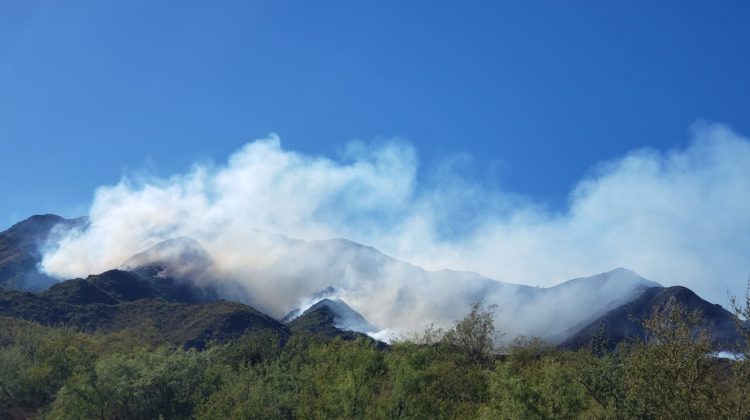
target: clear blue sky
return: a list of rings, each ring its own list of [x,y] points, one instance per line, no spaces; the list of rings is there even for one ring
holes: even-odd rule
[[[84,213],[95,186],[116,182],[124,171],[146,167],[162,176],[185,170],[196,160],[221,161],[244,142],[276,131],[288,149],[334,156],[347,140],[400,136],[416,144],[424,168],[449,153],[468,153],[476,157],[474,175],[505,189],[532,196],[553,206],[564,206],[566,194],[592,164],[645,145],[662,149],[686,144],[689,125],[698,119],[728,123],[744,134],[750,134],[750,6],[749,2],[559,1],[476,2],[340,1],[246,1],[230,2],[98,1],[3,1],[0,10],[0,228],[34,213],[53,212],[72,217]]]

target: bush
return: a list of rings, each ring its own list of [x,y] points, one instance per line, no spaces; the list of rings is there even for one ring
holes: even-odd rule
[[[129,355],[117,354],[106,356],[98,360],[91,368],[78,372],[63,386],[52,406],[52,416],[67,418],[135,419],[150,418],[185,418],[190,416],[195,406],[210,395],[218,385],[216,376],[208,375],[212,352],[199,353],[195,351],[170,350],[162,348],[154,352],[142,350],[137,351]]]

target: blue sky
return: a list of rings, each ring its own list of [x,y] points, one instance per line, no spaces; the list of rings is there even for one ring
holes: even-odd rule
[[[526,195],[553,208],[564,208],[569,191],[593,165],[644,146],[663,150],[687,144],[689,126],[699,119],[726,123],[745,136],[750,132],[750,49],[749,3],[745,2],[651,2],[647,1],[485,2],[205,2],[101,1],[79,2],[9,1],[0,3],[0,192],[0,227],[35,213],[54,212],[67,216],[84,215],[96,186],[116,183],[124,172],[145,169],[163,176],[185,171],[196,161],[221,161],[247,141],[278,132],[286,149],[335,158],[350,139],[404,138],[415,145],[424,173],[456,153],[473,156],[466,174],[487,186]]]

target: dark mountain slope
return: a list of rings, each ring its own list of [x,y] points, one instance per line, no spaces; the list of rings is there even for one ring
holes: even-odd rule
[[[71,305],[59,302],[34,293],[5,289],[0,289],[0,315],[23,319],[37,322],[44,325],[58,325],[68,321],[72,313],[77,312],[77,309]]]
[[[198,304],[179,302],[168,294],[162,294],[156,289],[151,288],[148,282],[133,273],[114,270],[88,279],[76,279],[62,282],[40,294],[10,290],[0,290],[0,315],[32,321],[49,326],[67,325],[90,332],[111,332],[129,328],[141,328],[146,325],[153,325],[162,341],[176,345],[201,348],[210,341],[223,342],[246,334],[275,337],[282,342],[290,335],[289,330],[281,323],[249,306],[234,302],[220,301]]]
[[[699,328],[703,328],[710,332],[712,343],[717,350],[733,350],[743,342],[737,331],[732,314],[727,311],[719,305],[708,302],[702,299],[689,289],[679,286],[672,287],[656,287],[645,290],[635,299],[608,312],[603,316],[590,324],[564,342],[561,346],[570,349],[576,349],[589,345],[593,340],[602,339],[607,347],[614,348],[623,341],[636,338],[645,339],[646,335],[642,322],[664,307],[669,304],[677,305],[687,312],[699,311],[702,317],[702,321]]]
[[[42,292],[41,296],[49,298],[57,302],[75,305],[84,305],[100,303],[101,304],[116,304],[121,301],[103,290],[88,279],[75,279],[63,282],[54,285]]]
[[[286,325],[294,334],[312,335],[327,341],[338,337],[346,340],[350,340],[360,337],[369,337],[364,333],[347,329],[347,325],[358,325],[360,331],[376,331],[377,329],[368,323],[362,316],[340,300],[323,299],[306,310],[299,316],[289,321]]]
[[[83,226],[86,222],[86,218],[67,219],[51,214],[45,215],[35,215],[14,225],[7,230],[0,233],[0,287],[22,290],[41,290],[54,283],[54,279],[37,271],[37,265],[41,260],[41,249],[46,243],[50,236],[74,227]]]
[[[192,303],[204,303],[226,298],[239,301],[247,302],[247,296],[245,290],[235,282],[224,279],[216,279],[213,260],[200,243],[191,238],[182,236],[166,240],[155,245],[150,248],[131,257],[120,268],[124,270],[131,271],[152,282],[163,293],[170,294],[176,301]]]
[[[58,301],[81,305],[98,303],[107,304],[112,304],[138,300],[158,298],[169,302],[192,303],[206,303],[219,300],[215,294],[210,294],[206,290],[192,286],[192,284],[169,277],[164,277],[142,269],[139,273],[119,270],[111,270],[100,274],[89,276],[85,279],[76,279],[58,283],[43,291],[42,295],[52,298]]]

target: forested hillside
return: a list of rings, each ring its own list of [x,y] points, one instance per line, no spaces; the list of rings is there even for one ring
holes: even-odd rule
[[[747,418],[750,414],[750,363],[745,359],[733,360],[714,358],[707,335],[696,329],[699,314],[686,313],[675,305],[658,312],[644,322],[649,338],[621,345],[613,352],[595,342],[578,352],[566,351],[529,339],[501,349],[493,344],[498,335],[493,326],[494,308],[476,304],[469,315],[447,331],[428,328],[421,334],[400,338],[387,348],[365,338],[324,340],[317,336],[292,335],[284,344],[274,336],[249,335],[224,343],[211,345],[204,351],[164,345],[153,326],[134,327],[111,333],[86,334],[69,328],[52,328],[13,318],[0,319],[0,410],[6,418],[92,418],[107,419],[186,418],[214,419],[219,418],[499,418],[522,419],[570,418]]]

